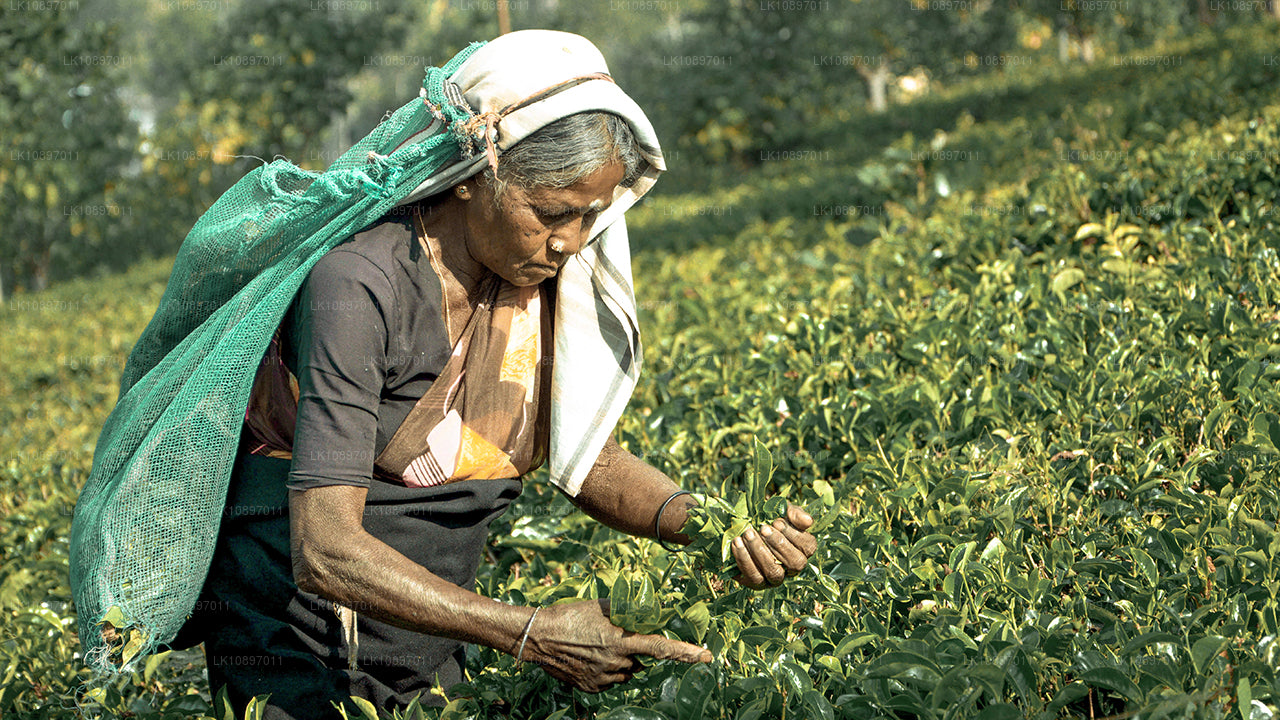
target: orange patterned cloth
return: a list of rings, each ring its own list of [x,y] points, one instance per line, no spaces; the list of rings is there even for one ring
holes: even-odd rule
[[[476,308],[482,317],[472,321],[455,347],[450,366],[460,361],[461,370],[455,379],[448,366],[436,382],[451,382],[442,404],[423,412],[444,413],[427,434],[426,447],[401,473],[401,479],[408,486],[427,487],[460,480],[516,478],[535,468],[545,454],[545,438],[539,441],[538,422],[539,390],[547,385],[540,378],[543,327],[542,296],[538,287],[517,287],[501,281],[491,307]],[[402,435],[398,431],[388,447]]]

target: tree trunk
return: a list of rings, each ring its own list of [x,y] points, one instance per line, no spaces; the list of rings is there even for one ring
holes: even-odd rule
[[[1092,35],[1086,35],[1081,38],[1080,44],[1081,48],[1081,58],[1085,64],[1092,64],[1095,59],[1094,39]]]
[[[1211,12],[1208,6],[1208,0],[1197,0],[1197,20],[1202,25],[1209,25],[1213,23],[1215,14]],[[1275,1],[1271,5],[1275,7]]]
[[[887,108],[887,86],[890,75],[887,63],[882,59],[874,70],[869,70],[864,66],[859,66],[858,71],[867,82],[871,108],[873,112],[878,113],[884,112]]]
[[[679,42],[683,37],[683,26],[678,11],[669,13],[666,18],[666,31],[668,38]]]
[[[1059,62],[1064,65],[1069,63],[1070,59],[1070,37],[1068,31],[1064,28],[1060,28],[1057,33],[1058,57]]]
[[[507,0],[497,0],[497,16],[499,28],[499,34],[504,35],[511,32],[511,25],[509,9]]]
[[[38,253],[32,258],[31,289],[34,292],[39,292],[47,289],[51,254],[47,248],[42,252]]]

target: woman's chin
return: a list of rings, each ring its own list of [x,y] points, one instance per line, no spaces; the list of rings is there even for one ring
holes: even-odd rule
[[[559,271],[558,267],[542,265],[528,265],[517,268],[514,272],[504,275],[504,279],[516,286],[522,287],[536,285],[556,276]]]

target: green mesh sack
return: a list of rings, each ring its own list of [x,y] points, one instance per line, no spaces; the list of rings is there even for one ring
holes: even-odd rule
[[[98,671],[125,672],[173,639],[195,607],[211,562],[249,396],[256,369],[274,333],[312,266],[334,246],[380,217],[427,178],[459,158],[465,146],[460,129],[469,113],[444,94],[444,82],[482,43],[471,44],[442,68],[428,68],[424,97],[405,104],[322,173],[307,172],[282,159],[253,170],[232,187],[197,221],[181,247],[158,309],[131,352],[122,376],[119,398],[98,439],[92,469],[76,505],[70,541],[70,577],[86,664]]]

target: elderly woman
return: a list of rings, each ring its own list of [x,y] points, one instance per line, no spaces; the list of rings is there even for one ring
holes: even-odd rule
[[[352,694],[389,709],[463,679],[465,643],[478,643],[537,664],[554,677],[591,693],[625,681],[639,668],[637,656],[705,663],[707,650],[660,636],[631,634],[609,623],[607,603],[581,600],[538,609],[497,603],[472,591],[489,524],[521,493],[521,478],[549,459],[552,480],[578,507],[600,522],[633,535],[677,543],[690,500],[671,480],[608,439],[631,389],[639,351],[622,212],[650,187],[662,167],[661,153],[645,115],[614,85],[596,48],[577,35],[526,30],[501,37],[476,51],[451,77],[447,94],[474,109],[474,122],[451,130],[479,138],[475,154],[428,179],[389,214],[328,252],[310,271],[257,374],[213,562],[197,615],[183,633],[205,641],[211,687],[225,687],[238,708],[255,695],[271,693],[267,717],[321,718]],[[804,567],[815,547],[807,514],[793,506],[785,518],[746,533],[732,545],[744,586],[774,586]]]

